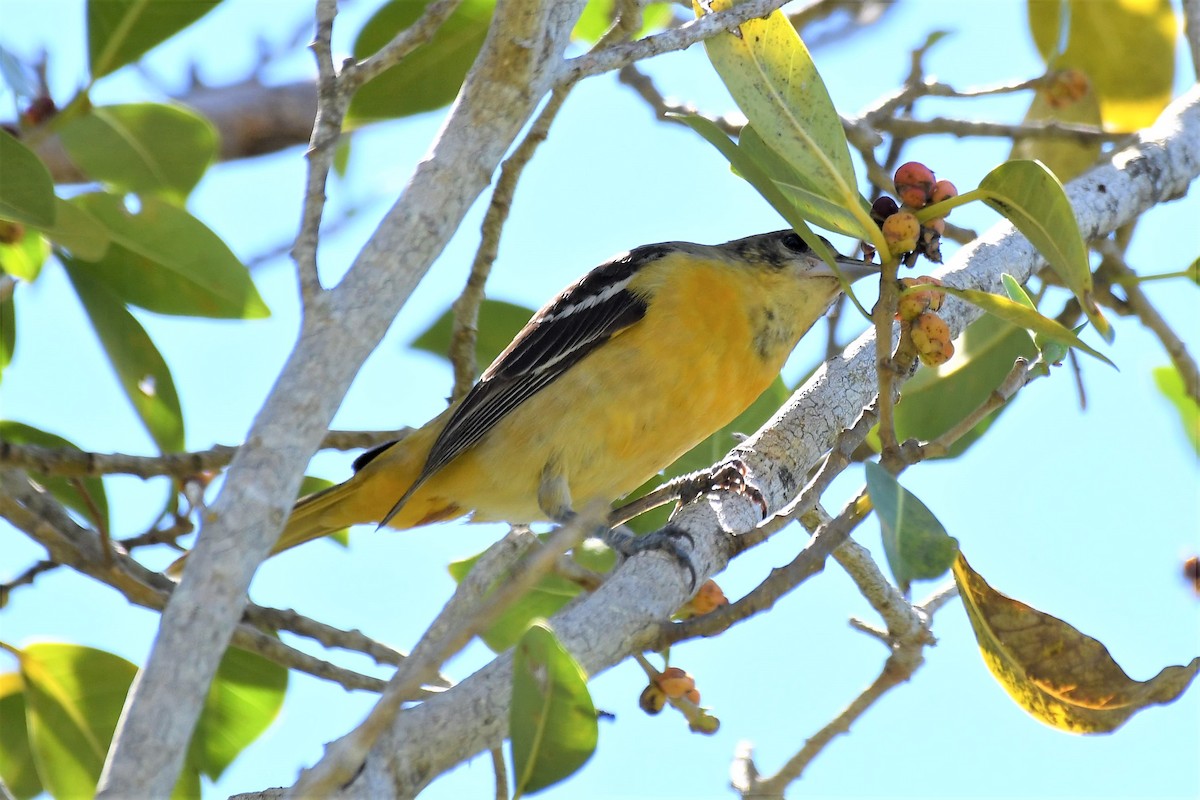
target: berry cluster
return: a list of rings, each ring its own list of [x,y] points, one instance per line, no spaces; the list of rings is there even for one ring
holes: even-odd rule
[[[679,667],[668,667],[655,676],[643,691],[639,699],[639,706],[649,714],[656,715],[664,708],[667,699],[685,699],[698,706],[701,696],[695,686],[695,681],[692,676]]]
[[[945,228],[944,217],[931,219],[922,224],[914,212],[928,205],[941,202],[957,196],[957,190],[951,182],[945,180],[937,181],[932,170],[920,162],[909,162],[899,166],[894,175],[894,186],[901,205],[890,196],[883,195],[874,202],[871,209],[872,220],[879,224],[890,249],[895,253],[905,254],[904,262],[908,267],[914,265],[917,255],[923,255],[935,263],[941,263],[940,240]]]

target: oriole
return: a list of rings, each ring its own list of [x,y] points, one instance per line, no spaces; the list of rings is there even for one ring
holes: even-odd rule
[[[627,494],[748,407],[776,377],[794,346],[841,292],[836,276],[793,231],[788,230],[752,236],[715,246],[673,242],[638,247],[597,267],[537,312],[463,399],[405,438],[364,453],[354,462],[355,474],[343,483],[299,500],[273,552],[278,552],[352,524],[377,521],[400,530],[471,514],[474,521],[562,521],[573,506],[598,499],[610,503]],[[836,256],[841,271],[851,281],[878,269],[857,259]]]

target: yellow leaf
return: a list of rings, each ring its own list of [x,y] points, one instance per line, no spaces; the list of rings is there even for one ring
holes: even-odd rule
[[[985,662],[992,674],[1015,701],[1038,720],[1061,730],[1074,733],[1101,733],[1114,731],[1135,713],[1148,706],[1173,702],[1187,687],[1200,669],[1200,658],[1193,659],[1187,666],[1168,666],[1148,681],[1132,680],[1111,657],[1104,645],[1063,621],[995,591],[972,569],[960,552],[952,570]]]
[[[1178,21],[1169,0],[1054,0],[1048,3],[1035,0],[1030,4],[1030,21],[1035,40],[1052,69],[1078,69],[1087,75],[1098,97],[1105,128],[1114,131],[1133,131],[1151,124],[1170,100],[1173,78]],[[1066,42],[1061,54],[1055,57],[1062,19],[1060,13],[1066,5]]]

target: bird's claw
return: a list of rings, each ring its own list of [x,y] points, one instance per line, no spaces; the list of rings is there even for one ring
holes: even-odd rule
[[[651,551],[665,552],[689,572],[690,578],[690,590],[694,591],[697,586],[697,571],[692,562],[690,551],[695,542],[691,534],[681,529],[669,525],[658,531],[642,536],[635,535],[624,526],[619,526],[610,530],[603,538],[606,543],[623,558],[630,558],[640,553]],[[688,546],[683,548],[681,539],[686,539]]]

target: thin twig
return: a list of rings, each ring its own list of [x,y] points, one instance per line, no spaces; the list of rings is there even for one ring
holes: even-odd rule
[[[785,0],[751,0],[728,9],[709,14],[684,23],[676,28],[632,42],[585,54],[569,60],[559,76],[559,82],[573,81],[619,69],[628,64],[668,52],[678,51],[753,19],[767,16],[784,4]]]
[[[306,156],[308,164],[300,227],[291,251],[299,273],[302,300],[306,310],[316,302],[322,290],[318,271],[317,250],[326,197],[325,190],[350,93],[338,79],[333,61],[331,43],[334,18],[337,13],[337,0],[317,0],[315,35],[311,47],[318,67],[317,90],[317,112]]]
[[[52,559],[115,589],[136,605],[159,611],[164,608],[175,586],[169,580],[120,552],[113,552],[111,563],[104,563],[98,534],[79,526],[53,498],[32,484],[18,471],[0,468],[0,514],[20,530],[47,549]],[[243,622],[235,628],[232,644],[285,666],[337,683],[347,689],[382,691],[385,682],[318,659],[295,649]]]
[[[216,445],[206,450],[148,456],[138,456],[123,454],[104,454],[68,448],[57,448],[14,443],[0,440],[0,464],[24,469],[41,474],[68,477],[93,477],[122,474],[145,478],[169,476],[185,479],[222,469],[230,463],[238,448],[233,446]],[[330,431],[321,444],[321,449],[349,450],[369,448],[402,439],[414,429],[408,428],[386,431]]]
[[[1141,322],[1157,336],[1168,356],[1182,377],[1185,391],[1194,402],[1200,405],[1200,369],[1188,351],[1185,343],[1149,300],[1136,281],[1136,275],[1112,241],[1105,239],[1092,245],[1102,253],[1107,268],[1114,274],[1114,279],[1123,287],[1128,305]]]

